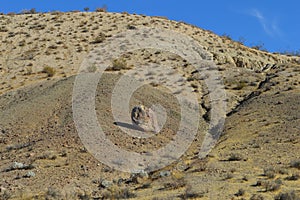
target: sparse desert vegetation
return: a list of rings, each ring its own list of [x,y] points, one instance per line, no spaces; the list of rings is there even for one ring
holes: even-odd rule
[[[118,59],[114,59],[112,62],[112,67],[110,69],[113,71],[118,71],[123,70],[128,68],[126,60],[124,58],[120,58]]]
[[[166,19],[162,17],[152,17],[122,13],[109,13],[104,5],[93,13],[86,7],[84,11],[39,13],[34,9],[0,16],[0,86],[0,199],[236,199],[245,199],[256,200],[269,199],[282,200],[299,199],[300,172],[299,99],[299,58],[297,53],[273,54],[262,50],[260,45],[250,48],[243,45],[243,41],[235,42],[227,35],[219,36],[211,32],[187,24]],[[107,69],[101,78],[95,93],[95,112],[107,138],[120,148],[148,155],[155,149],[160,148],[173,140],[181,117],[179,104],[175,95],[182,94],[189,98],[188,87],[199,99],[199,129],[189,148],[177,161],[162,169],[149,172],[121,172],[100,162],[83,145],[74,123],[72,108],[72,94],[74,81],[84,59],[94,57],[95,63],[90,63],[86,70],[91,73],[97,72],[99,57],[105,52],[97,49],[120,32],[137,30],[142,27],[155,27],[179,32],[193,37],[207,52],[207,59],[211,58],[215,66],[201,66],[209,71],[217,71],[226,91],[227,115],[220,139],[206,158],[200,160],[197,156],[203,140],[203,135],[207,132],[213,111],[211,104],[215,100],[210,98],[206,80],[209,76],[184,59],[171,53],[153,49],[144,49],[127,52],[118,58],[112,58]],[[167,114],[166,122],[160,133],[148,139],[131,137],[123,132],[115,123],[112,113],[110,98],[116,83],[124,73],[133,77],[140,82],[149,81],[135,92],[130,101],[130,106],[142,103],[150,105],[157,104],[163,105]],[[95,54],[90,54],[96,49]]]
[[[44,67],[42,72],[47,74],[48,77],[53,77],[54,76],[56,72],[54,68],[47,66]]]

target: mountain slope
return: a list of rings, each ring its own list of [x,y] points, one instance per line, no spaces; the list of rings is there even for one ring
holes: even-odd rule
[[[147,199],[185,199],[189,198],[214,199],[249,199],[257,194],[269,200],[284,192],[299,194],[299,119],[299,86],[300,82],[299,57],[289,57],[248,48],[225,37],[220,37],[210,32],[184,23],[172,21],[163,18],[113,13],[41,13],[30,15],[0,15],[0,37],[2,41],[0,48],[0,178],[0,198],[24,199],[28,198],[79,199],[89,198],[100,199],[126,198]],[[72,105],[74,83],[82,62],[96,49],[117,34],[129,30],[135,30],[144,27],[151,27],[175,31],[192,37],[212,56],[215,66],[211,69],[219,73],[226,92],[227,116],[221,138],[207,157],[203,159],[198,158],[199,150],[210,121],[211,100],[205,80],[192,64],[170,52],[159,52],[154,49],[144,49],[125,53],[120,60],[114,61],[99,81],[96,93],[95,104],[97,118],[107,137],[121,148],[141,153],[148,153],[171,142],[178,128],[180,113],[180,106],[174,94],[195,94],[199,101],[199,129],[189,149],[176,161],[163,169],[145,174],[126,173],[118,171],[98,161],[83,145],[74,123]],[[131,97],[129,107],[142,103],[150,106],[158,103],[166,108],[167,120],[162,132],[154,137],[147,139],[130,137],[122,131],[121,127],[116,125],[112,114],[111,99],[115,87],[119,79],[132,71],[136,80],[152,82],[138,89]],[[156,63],[162,67],[147,68],[149,63]],[[99,68],[91,66],[90,70],[96,74]]]

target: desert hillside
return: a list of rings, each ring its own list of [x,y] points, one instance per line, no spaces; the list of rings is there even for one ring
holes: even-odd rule
[[[165,18],[117,13],[95,12],[74,12],[64,13],[57,12],[17,15],[0,15],[0,122],[0,199],[178,199],[299,199],[300,193],[300,114],[300,57],[276,54],[249,48],[224,36],[219,36],[209,31],[181,22],[172,21]],[[97,160],[86,147],[80,137],[74,119],[74,89],[78,73],[82,71],[82,63],[96,55],[95,62],[86,67],[87,73],[96,74],[101,70],[96,63],[101,48],[124,32],[141,30],[145,28],[167,30],[193,38],[201,48],[203,63],[213,62],[213,66],[203,65],[206,71],[216,72],[226,94],[225,124],[219,140],[206,157],[200,159],[198,155],[213,116],[210,89],[201,70],[185,59],[171,52],[166,52],[155,49],[140,49],[125,53],[120,57],[112,58],[108,67],[100,78],[95,93],[95,112],[98,121],[107,137],[117,147],[142,154],[147,154],[172,142],[179,125],[181,115],[179,102],[175,95],[182,95],[188,99],[195,96],[198,101],[199,111],[199,119],[195,137],[183,155],[178,159],[162,169],[146,172],[122,172]],[[140,138],[127,135],[114,119],[111,100],[117,83],[124,75],[134,77],[138,82],[146,83],[132,94],[129,107],[139,104],[151,105],[159,104],[164,107],[167,115],[165,123],[160,132],[149,138]],[[120,102],[126,96],[120,96]]]

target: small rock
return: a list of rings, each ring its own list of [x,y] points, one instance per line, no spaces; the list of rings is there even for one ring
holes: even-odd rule
[[[110,167],[104,166],[102,169],[103,172],[112,172],[112,169]],[[100,167],[100,164],[99,165]]]
[[[176,168],[177,170],[182,172],[187,170],[189,167],[186,163],[182,162],[181,162],[177,164]]]
[[[107,188],[113,185],[113,183],[112,182],[107,180],[103,180],[100,185],[105,188]]]
[[[131,173],[131,177],[143,177],[148,178],[149,176],[149,175],[146,171],[142,170],[137,170],[139,171],[134,171]]]
[[[80,149],[80,153],[87,153],[88,151],[85,147],[81,147]]]
[[[148,178],[149,176],[149,174],[145,171],[143,170],[139,172],[138,175],[139,176],[143,178]]]
[[[14,161],[11,167],[13,169],[23,169],[25,166],[23,163],[15,162]]]
[[[14,170],[19,170],[26,169],[26,170],[35,168],[35,166],[31,164],[27,165],[26,165],[22,163],[17,162],[13,162],[13,163],[10,167],[6,169],[6,172]]]
[[[125,183],[132,183],[136,184],[140,183],[149,178],[149,174],[146,171],[142,170],[138,170],[140,171],[135,171],[131,173],[130,178],[125,181]]]
[[[25,176],[26,178],[35,177],[35,173],[32,171],[28,171],[30,172],[27,172]]]
[[[171,175],[171,172],[167,170],[168,171],[161,171],[160,173],[160,177],[167,177]]]

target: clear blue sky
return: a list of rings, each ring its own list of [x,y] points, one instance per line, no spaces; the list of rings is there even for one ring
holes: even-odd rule
[[[88,6],[92,12],[97,7],[107,6],[109,12],[120,12],[125,11],[129,13],[143,14],[153,16],[165,16],[172,20],[183,21],[214,32],[220,35],[225,34],[236,40],[243,40],[247,46],[259,45],[263,44],[265,49],[273,52],[292,51],[296,51],[300,50],[300,0],[286,0],[282,1],[270,0],[210,0],[203,1],[199,0],[187,0],[183,1],[171,0],[80,0],[53,0],[49,1],[41,0],[0,0],[0,12],[6,13],[9,12],[19,12],[25,9],[29,9],[34,8],[38,11],[46,12],[58,10],[60,11],[81,10]]]

